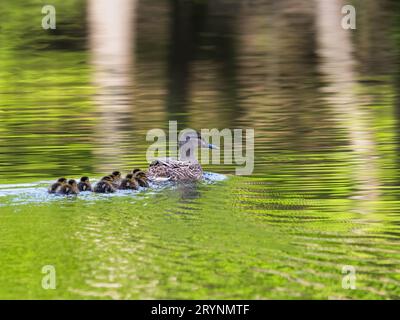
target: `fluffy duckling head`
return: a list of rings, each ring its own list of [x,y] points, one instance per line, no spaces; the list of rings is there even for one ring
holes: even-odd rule
[[[77,184],[76,180],[72,179],[71,178],[68,182],[68,184],[74,187],[78,185]]]
[[[115,177],[114,178],[114,180],[117,180],[121,178],[121,173],[119,171],[116,171],[112,172],[111,176]]]
[[[145,171],[144,173],[141,169],[137,168],[133,170],[132,173],[135,177],[142,178],[146,178],[146,176]]]
[[[126,177],[126,179],[130,179],[128,180],[133,179],[133,174],[127,174]]]
[[[101,180],[105,181],[109,181],[109,182],[113,181],[113,177],[109,176],[104,176]]]
[[[142,187],[147,187],[149,186],[148,181],[147,174],[139,169],[134,169],[132,172],[134,177],[138,184]]]
[[[84,176],[80,178],[80,181],[83,182],[89,182],[89,177],[85,176]]]
[[[56,181],[62,184],[66,184],[67,183],[67,179],[63,177],[60,178]]]

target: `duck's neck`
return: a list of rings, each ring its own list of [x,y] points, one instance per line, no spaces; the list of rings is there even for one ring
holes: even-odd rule
[[[189,162],[198,164],[199,163],[196,156],[196,145],[192,144],[190,145],[187,143],[186,143],[179,148],[179,160],[183,161],[187,161]]]

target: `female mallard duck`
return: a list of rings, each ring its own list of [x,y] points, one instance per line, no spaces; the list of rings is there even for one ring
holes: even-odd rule
[[[134,190],[138,189],[138,184],[136,180],[135,179],[133,174],[127,174],[125,178],[121,180],[119,187],[120,190]]]
[[[91,184],[89,180],[89,177],[85,176],[83,177],[81,177],[79,184],[78,182],[78,187],[79,191],[93,191]]]
[[[48,192],[53,194],[58,192],[57,191],[64,185],[67,184],[67,179],[63,177],[61,178],[60,178],[54,183],[49,187]]]
[[[62,185],[57,192],[57,194],[68,195],[75,195],[79,194],[79,190],[77,184],[77,183],[74,179],[70,179],[67,184]]]
[[[165,179],[173,181],[196,181],[202,179],[203,173],[202,167],[195,157],[195,150],[198,148],[205,148],[214,149],[218,147],[206,142],[199,133],[192,131],[194,132],[189,132],[184,135],[184,139],[180,139],[179,144],[179,158],[178,160],[170,158],[158,159],[152,162],[149,166],[147,173],[150,180],[163,180]]]
[[[113,181],[112,177],[108,176],[105,176],[95,185],[94,192],[99,193],[114,193],[116,190],[112,183]]]
[[[141,187],[149,187],[148,179],[146,173],[143,171],[139,169],[134,169],[132,172],[134,178]]]

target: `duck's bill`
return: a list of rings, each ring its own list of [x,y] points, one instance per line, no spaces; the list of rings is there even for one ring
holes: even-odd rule
[[[211,149],[218,149],[220,148],[215,145],[213,144],[208,144],[208,148]]]

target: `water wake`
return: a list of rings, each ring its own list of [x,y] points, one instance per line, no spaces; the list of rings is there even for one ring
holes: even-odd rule
[[[158,183],[150,183],[150,188],[143,188],[141,187],[137,190],[118,190],[117,192],[109,194],[101,194],[89,192],[82,192],[77,196],[72,195],[68,196],[49,194],[48,189],[49,185],[55,181],[44,180],[39,182],[15,184],[0,184],[0,207],[5,205],[20,204],[39,203],[57,201],[77,198],[89,200],[106,199],[112,197],[119,197],[134,196],[145,192],[148,194],[154,194],[166,189],[176,188],[180,184],[175,182],[166,181]],[[202,184],[213,184],[227,179],[227,176],[220,174],[209,172],[204,172]],[[100,179],[93,179],[93,185]]]

